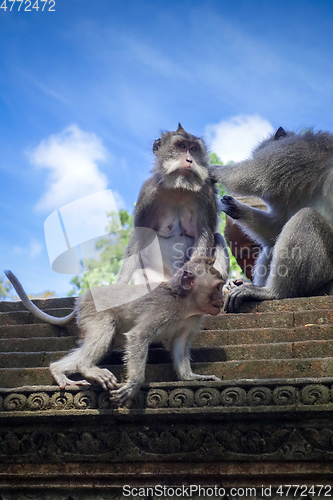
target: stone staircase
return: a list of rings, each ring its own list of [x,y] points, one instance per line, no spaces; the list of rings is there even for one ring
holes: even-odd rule
[[[146,382],[131,405],[116,409],[109,400],[108,393],[97,385],[86,388],[70,387],[62,390],[54,383],[48,368],[50,362],[60,358],[76,345],[79,334],[75,321],[64,328],[40,322],[19,303],[1,302],[0,310],[0,500],[121,498],[123,485],[220,485],[227,489],[231,487],[277,488],[282,484],[333,484],[333,295],[244,304],[240,313],[205,317],[202,330],[195,340],[192,351],[193,372],[218,375],[222,382],[177,382],[168,352],[158,344],[151,346],[146,369]],[[50,314],[62,317],[73,310],[74,298],[35,300],[36,305]],[[121,352],[112,352],[100,364],[109,367],[122,382],[125,378]]]
[[[221,314],[215,317],[206,316],[201,334],[197,336],[192,348],[192,362],[193,370],[198,373],[214,374],[223,380],[299,378],[307,377],[316,378],[333,376],[333,296],[328,296],[245,304],[241,314]],[[54,384],[48,368],[51,362],[64,356],[68,351],[76,346],[79,332],[75,322],[65,327],[59,327],[43,323],[25,310],[21,303],[1,302],[0,307],[0,387],[5,388]],[[154,346],[150,349],[146,374],[146,382],[167,382],[177,380],[173,371],[169,353],[164,349]],[[74,299],[68,298],[35,301],[36,305],[51,314],[62,317],[73,310]],[[121,352],[115,352],[105,358],[101,364],[108,367],[124,382],[124,374]]]

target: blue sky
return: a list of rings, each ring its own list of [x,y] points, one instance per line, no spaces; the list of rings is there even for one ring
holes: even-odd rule
[[[82,197],[111,188],[118,207],[132,210],[142,183],[149,175],[153,162],[151,146],[162,130],[174,130],[179,122],[191,133],[206,137],[210,147],[226,161],[245,157],[258,140],[280,126],[290,130],[311,126],[317,129],[333,131],[333,2],[328,1],[190,0],[169,1],[55,0],[55,13],[44,10],[23,11],[29,3],[14,2],[7,1],[7,11],[0,9],[0,163],[1,178],[0,221],[1,232],[0,249],[1,269],[10,269],[18,276],[29,293],[39,293],[49,289],[61,296],[69,292],[71,275],[55,273],[51,268],[45,243],[44,222],[55,210]]]

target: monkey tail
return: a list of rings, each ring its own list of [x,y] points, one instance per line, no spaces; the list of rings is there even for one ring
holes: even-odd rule
[[[74,311],[68,315],[64,317],[55,317],[46,313],[45,313],[36,306],[33,303],[29,298],[23,288],[23,287],[15,275],[9,270],[4,270],[5,274],[13,286],[20,298],[25,307],[36,317],[48,323],[60,326],[65,325],[71,321],[75,316],[76,312]]]

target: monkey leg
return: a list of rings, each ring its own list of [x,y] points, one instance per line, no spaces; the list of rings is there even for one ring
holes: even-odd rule
[[[229,256],[227,246],[223,236],[218,233],[214,233],[214,246],[212,255],[215,259],[214,268],[219,271],[222,277],[225,282],[228,280],[230,267],[229,264]]]
[[[173,342],[173,356],[174,366],[177,374],[180,380],[188,380],[186,381],[195,380],[220,381],[220,379],[213,375],[202,375],[193,373],[190,362],[190,349],[189,338],[193,336],[197,331],[197,326],[194,331],[184,332],[175,338]],[[193,315],[193,321],[198,322],[198,318]]]
[[[266,300],[305,296],[310,294],[333,279],[333,228],[321,214],[312,208],[303,208],[292,217],[284,227],[274,247],[270,271],[266,285],[262,287],[254,286],[240,287],[229,294],[225,307],[228,312],[236,312],[241,302],[247,300]]]
[[[86,332],[82,345],[77,351],[78,356],[76,364],[76,371],[83,375],[88,382],[100,384],[104,390],[111,390],[117,386],[117,380],[113,373],[107,369],[96,366],[97,364],[106,354],[109,351],[116,328],[117,318],[113,317],[109,312],[100,312],[84,317],[81,313],[80,325],[81,329]]]
[[[125,384],[118,388],[110,391],[111,398],[120,405],[124,404],[129,399],[133,398],[138,391],[145,379],[145,370],[148,353],[149,341],[150,335],[144,332],[136,331],[132,330],[126,334],[127,341],[126,346],[126,356],[127,380]]]
[[[271,266],[272,257],[273,251],[273,247],[267,245],[262,248],[258,257],[254,265],[253,278],[253,285],[260,287],[264,287],[267,281],[269,274]]]

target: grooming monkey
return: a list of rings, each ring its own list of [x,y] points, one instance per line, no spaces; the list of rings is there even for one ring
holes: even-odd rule
[[[60,387],[96,383],[101,384],[104,390],[109,390],[113,400],[120,404],[133,397],[144,381],[148,347],[152,341],[162,341],[172,352],[175,370],[180,380],[205,380],[220,381],[215,375],[200,375],[192,372],[190,364],[190,343],[200,329],[200,320],[203,314],[217,315],[223,305],[222,296],[223,278],[214,267],[214,260],[199,258],[186,263],[168,282],[163,282],[148,294],[142,295],[142,285],[130,285],[118,284],[94,289],[94,298],[90,290],[77,299],[75,312],[80,330],[84,333],[81,346],[60,360],[52,363],[50,369],[53,376]],[[125,347],[125,357],[127,372],[127,382],[119,387],[116,377],[107,369],[96,365],[112,347]],[[10,271],[6,271],[7,275],[26,307],[34,314],[39,310],[22,291],[22,287],[15,276]],[[65,318],[55,318],[43,312],[43,319],[56,324],[64,324],[64,320],[71,321],[73,313]],[[125,304],[113,308],[111,304],[123,294],[126,299]],[[81,381],[72,381],[66,376],[78,372],[86,379]],[[104,302],[105,308],[100,312],[96,312],[95,302],[97,293],[99,302]],[[133,302],[128,302],[128,296],[133,297]]]
[[[235,312],[243,300],[259,300],[306,296],[333,280],[333,135],[329,133],[308,131],[300,134],[285,131],[281,126],[275,134],[263,142],[253,151],[252,158],[235,164],[222,166],[218,165],[211,166],[211,176],[225,186],[227,190],[236,195],[254,195],[263,199],[268,208],[267,212],[249,207],[230,196],[224,196],[221,201],[223,211],[237,222],[253,239],[261,244],[262,250],[255,267],[253,286],[244,285],[231,291],[225,305],[226,311]]]
[[[207,150],[203,140],[186,132],[179,123],[177,131],[163,133],[161,137],[153,142],[153,153],[157,156],[152,175],[142,186],[135,209],[134,218],[135,231],[126,251],[124,262],[119,274],[118,282],[139,284],[148,280],[159,282],[169,278],[189,259],[200,255],[210,257],[215,253],[216,262],[215,266],[226,281],[229,273],[229,260],[226,245],[222,236],[215,233],[218,215],[214,184],[210,178],[208,170],[209,162]],[[159,270],[154,262],[154,251],[146,266],[134,259],[156,234],[163,261],[163,269]],[[140,268],[145,267],[143,274]]]

